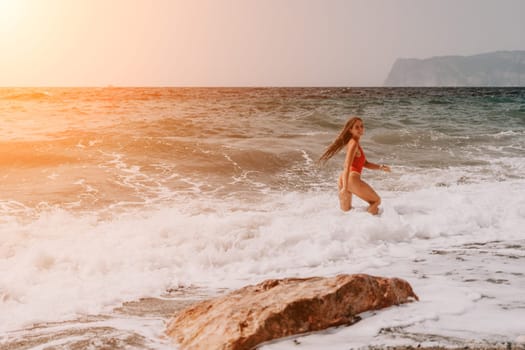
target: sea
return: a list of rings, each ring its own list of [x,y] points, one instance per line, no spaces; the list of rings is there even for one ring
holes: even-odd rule
[[[0,349],[177,349],[164,332],[171,317],[185,306],[272,278],[324,276],[359,273],[407,279],[421,300],[363,314],[356,324],[269,342],[258,347],[263,350],[313,349],[346,350],[409,345],[450,347],[497,344],[525,349],[525,88],[119,88],[0,88]],[[361,116],[366,130],[360,142],[369,161],[391,166],[391,173],[364,169],[362,177],[382,198],[379,216],[366,213],[367,203],[355,197],[350,213],[339,210],[337,180],[344,164],[344,151],[321,166],[317,161],[350,116]]]

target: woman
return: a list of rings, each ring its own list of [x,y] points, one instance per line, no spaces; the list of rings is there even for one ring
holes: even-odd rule
[[[347,122],[337,138],[326,150],[324,154],[320,157],[319,161],[323,163],[328,160],[346,145],[347,150],[343,172],[341,174],[338,182],[340,206],[343,211],[349,211],[352,207],[352,194],[356,195],[365,201],[369,203],[368,212],[375,216],[378,212],[381,199],[369,184],[361,180],[361,172],[363,167],[370,169],[390,172],[390,167],[385,165],[380,165],[369,162],[366,158],[364,152],[359,144],[361,136],[364,134],[364,125],[362,119],[358,117],[352,117]]]

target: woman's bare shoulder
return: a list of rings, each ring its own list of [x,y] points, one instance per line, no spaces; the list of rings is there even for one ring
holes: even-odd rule
[[[347,147],[349,150],[352,149],[356,149],[358,146],[358,142],[354,139],[352,139],[348,142]]]

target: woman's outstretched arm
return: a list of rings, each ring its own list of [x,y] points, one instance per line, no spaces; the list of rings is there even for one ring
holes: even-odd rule
[[[389,166],[381,164],[381,165],[366,161],[364,165],[365,168],[373,170],[381,170],[386,172],[390,172],[391,170]]]

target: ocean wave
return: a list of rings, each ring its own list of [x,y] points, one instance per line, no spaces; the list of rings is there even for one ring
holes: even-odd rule
[[[457,242],[516,239],[522,236],[519,228],[525,224],[525,200],[513,194],[524,191],[525,183],[521,181],[424,189],[410,192],[383,192],[383,211],[378,218],[365,213],[366,204],[355,198],[353,212],[343,213],[338,209],[336,193],[312,192],[269,193],[266,198],[255,205],[246,206],[232,200],[181,200],[175,205],[151,210],[123,213],[108,220],[101,220],[95,215],[79,215],[63,210],[42,211],[33,221],[4,221],[0,227],[2,236],[0,244],[0,311],[13,317],[1,319],[0,330],[11,330],[39,321],[73,318],[79,315],[100,312],[121,302],[147,296],[159,296],[171,287],[181,285],[196,285],[208,288],[233,288],[271,277],[358,272],[389,265],[394,257],[388,249],[405,249],[406,245],[424,246],[434,239]]]
[[[434,105],[450,105],[454,103],[454,101],[447,99],[430,99],[428,102],[429,104]]]
[[[8,90],[0,89],[0,99],[5,100],[18,100],[22,101],[37,100],[41,100],[48,99],[54,95],[47,91],[27,91],[26,89],[16,90]]]

